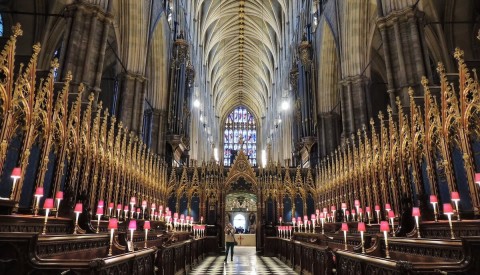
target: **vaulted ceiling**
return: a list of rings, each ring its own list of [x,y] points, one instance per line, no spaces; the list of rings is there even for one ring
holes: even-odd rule
[[[241,105],[246,106],[259,118],[264,116],[267,109],[267,102],[275,79],[282,36],[282,22],[286,8],[286,0],[198,0],[196,9],[197,13],[195,17],[199,19],[201,32],[199,44],[203,47],[204,63],[207,69],[206,76],[218,115],[223,117],[235,107]]]

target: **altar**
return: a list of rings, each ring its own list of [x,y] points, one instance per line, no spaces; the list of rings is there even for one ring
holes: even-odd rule
[[[256,246],[256,234],[235,234],[235,238],[238,244],[238,246]]]

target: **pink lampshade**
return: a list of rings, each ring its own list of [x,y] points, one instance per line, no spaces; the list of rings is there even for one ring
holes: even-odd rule
[[[200,220],[203,220],[203,216],[202,217],[201,215]]]
[[[334,212],[332,211],[336,211],[336,206],[334,205],[331,206],[331,211]]]
[[[345,212],[347,216],[350,215],[350,211],[348,210],[345,211]]]
[[[151,228],[150,220],[149,222],[148,220],[144,222],[143,228],[146,230],[152,229]]]
[[[129,211],[129,206],[125,205],[124,207],[124,211]]]
[[[178,219],[178,213],[174,213],[173,217],[177,219]]]
[[[308,216],[306,215],[304,215],[303,220],[306,221],[308,220]]]
[[[96,214],[97,215],[103,215],[103,208],[99,207],[97,207]]]
[[[323,208],[323,213],[327,213],[328,212],[327,208]]]
[[[180,215],[180,220],[184,220],[185,219],[185,215],[183,214]]]
[[[331,216],[328,212],[327,214],[327,218],[330,218]]]
[[[136,202],[136,198],[135,197],[131,197],[130,204],[135,204]]]
[[[359,214],[363,214],[363,209],[361,208],[358,209]]]
[[[476,173],[475,176],[475,182],[478,184],[480,184],[480,173]]]
[[[316,220],[316,215],[315,214],[311,214],[311,220]]]
[[[346,203],[342,203],[341,206],[342,209],[346,209],[347,208],[347,204]]]
[[[368,205],[365,209],[365,210],[367,213],[371,213],[371,209]]]
[[[387,210],[388,211],[392,209],[390,204],[388,203],[386,203],[385,206],[385,210]]]
[[[347,223],[342,223],[341,230],[342,231],[348,231],[349,230],[348,225]]]
[[[55,199],[63,200],[64,196],[64,193],[61,191],[57,191],[55,197]]]
[[[325,218],[325,213],[322,212],[322,214],[321,212],[319,216],[320,218],[321,219]]]
[[[151,204],[151,209],[156,209],[156,204],[154,203]]]
[[[21,177],[21,168],[19,167],[15,167],[12,172],[11,177],[12,178],[17,179]]]
[[[75,206],[74,211],[75,213],[79,213],[83,212],[83,207],[82,203],[77,203]]]
[[[421,215],[420,216],[420,211],[418,207],[413,207],[412,210],[412,216],[415,217],[420,217]]]
[[[117,210],[122,210],[123,207],[122,204],[118,204],[117,206]]]
[[[142,212],[141,211],[140,208],[137,208],[136,210],[136,214],[137,212],[138,214]]]
[[[297,217],[297,222],[301,222],[302,221],[301,217]]]
[[[137,229],[137,225],[136,220],[130,220],[128,229],[131,230],[135,230]]]
[[[114,203],[112,202],[110,202],[108,206],[108,208],[113,209],[114,207]]]
[[[457,201],[455,200],[459,201],[460,199],[459,193],[457,192],[452,192],[451,195],[451,200],[453,201]]]
[[[186,216],[185,219],[187,222],[190,220],[190,216]]]
[[[142,207],[147,207],[147,202],[148,201],[144,200],[142,202]]]
[[[360,206],[360,201],[359,200],[355,200],[354,202],[354,206],[357,206],[355,207]]]
[[[303,225],[302,220],[299,220],[297,222],[300,226],[302,223]]]
[[[104,201],[103,200],[99,200],[97,208],[98,207],[99,208],[103,208],[104,206]]]
[[[170,211],[169,207],[166,207],[165,211],[167,212]]]
[[[111,218],[109,221],[108,227],[109,231],[111,229],[118,229],[118,220],[115,218]]]
[[[453,209],[451,204],[449,203],[445,203],[444,202],[443,207],[444,214],[453,214]]]
[[[395,218],[395,214],[394,211],[389,211],[388,214],[388,218]]]
[[[43,187],[37,187],[35,191],[35,196],[39,196],[39,197],[43,196],[44,191]]]
[[[158,211],[155,211],[154,214],[154,216],[158,216]]]
[[[354,214],[356,214],[356,210],[355,209],[351,209],[351,213]]]
[[[282,217],[279,217],[279,221],[282,221]]]
[[[363,222],[359,222],[358,225],[358,229],[356,229],[360,232],[365,232],[366,230],[365,223]]]
[[[54,202],[53,198],[46,198],[44,202],[43,209],[49,209],[49,210],[53,208],[54,206]]]
[[[438,199],[436,195],[430,195],[430,203],[438,203]]]
[[[381,221],[380,227],[380,231],[383,232],[388,232],[390,231],[389,224],[387,221]]]
[[[380,211],[381,210],[379,205],[375,205],[375,211]]]
[[[316,209],[315,214],[317,214],[317,216],[320,212],[320,210],[318,209]]]

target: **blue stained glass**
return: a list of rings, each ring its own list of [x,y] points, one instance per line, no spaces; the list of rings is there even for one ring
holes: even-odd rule
[[[238,151],[241,148],[240,143],[243,138],[243,149],[245,154],[249,156],[249,160],[252,165],[256,166],[256,126],[254,116],[244,107],[238,107],[229,114],[225,120],[224,141],[224,165],[228,166],[232,164],[232,154],[236,155]]]

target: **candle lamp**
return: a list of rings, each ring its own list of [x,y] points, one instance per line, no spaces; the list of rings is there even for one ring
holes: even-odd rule
[[[200,219],[200,224],[203,224],[203,216],[201,216]]]
[[[38,212],[39,205],[41,197],[43,197],[43,193],[44,191],[43,187],[37,187],[35,191],[34,198],[35,196],[35,203],[34,212],[34,216],[37,216]]]
[[[412,216],[415,218],[417,231],[418,233],[417,237],[420,238],[421,238],[420,229],[419,227],[419,223],[420,211],[418,207],[413,207],[412,210]]]
[[[293,229],[295,230],[296,220],[295,218],[292,218]],[[297,230],[298,232],[298,227]]]
[[[359,221],[357,230],[360,232],[361,238],[362,253],[365,253],[364,240],[364,232],[366,231],[366,227],[364,222],[360,222]]]
[[[391,211],[388,211],[388,217],[391,223],[392,227],[392,236],[395,236],[394,223],[395,214],[393,210],[389,210]]]
[[[128,205],[125,205],[124,208],[124,220],[126,221],[128,219],[128,215],[129,209]]]
[[[312,214],[311,217],[312,229],[312,233],[315,233],[315,224],[317,217],[315,214]]]
[[[78,219],[81,212],[82,214],[83,210],[83,206],[82,203],[77,203],[75,206],[74,211],[76,215],[75,223],[74,232],[73,234],[77,234],[78,223]]]
[[[325,215],[324,213],[320,213],[320,218],[322,230],[322,236],[324,233],[324,223]]]
[[[114,203],[112,202],[111,201],[108,205],[109,213],[109,217],[111,217],[111,214],[114,207]]]
[[[435,222],[438,222],[438,214],[436,204],[437,206],[438,200],[436,195],[430,195],[430,203],[433,205],[434,215]]]
[[[302,224],[302,220],[298,220],[300,221],[297,220],[297,224],[298,224],[299,228],[298,232],[301,232],[303,223]]]
[[[355,216],[356,216],[356,212],[355,209],[352,209],[351,211],[352,217],[352,221],[356,221]]]
[[[180,216],[180,231],[182,231],[185,229],[183,228],[184,222],[185,216],[186,215],[182,214]]]
[[[151,216],[153,216],[154,221],[156,217],[155,216],[157,215],[154,215],[156,209],[156,205],[157,204],[153,203],[151,205]],[[149,218],[152,219],[152,217]]]
[[[388,246],[388,233],[390,230],[389,225],[387,221],[381,221],[380,226],[380,231],[384,233],[385,244],[386,258],[390,258]]]
[[[360,202],[358,199],[354,201],[354,205],[356,209],[356,213],[359,213],[360,203]],[[355,215],[353,209],[352,212],[353,216],[354,215],[353,219],[355,222]]]
[[[336,218],[335,214],[336,210],[336,206],[334,205],[332,205],[331,207],[332,217],[331,215],[332,221],[332,222],[336,222]]]
[[[282,223],[282,217],[279,217],[279,222],[281,226]]]
[[[385,204],[385,209],[387,212],[386,218],[387,217],[389,217],[389,213],[391,210],[391,205],[388,203]]]
[[[458,192],[452,192],[451,195],[451,200],[454,202],[457,216],[457,220],[459,221],[461,220],[460,217],[459,207],[458,202],[460,201],[460,197]]]
[[[444,203],[443,206],[444,214],[446,214],[448,218],[450,228],[451,238],[451,239],[455,239],[451,218],[452,214],[453,216],[453,211],[452,207],[450,203]]]
[[[375,205],[375,210],[377,218],[377,224],[380,224],[380,205]]]
[[[49,211],[54,208],[54,203],[53,198],[46,198],[44,202],[43,208],[45,211],[45,217],[44,224],[43,228],[42,235],[45,235],[46,233],[46,228],[48,219]]]
[[[142,219],[146,218],[145,217],[145,210],[147,206],[147,202],[148,201],[144,200],[142,202]],[[138,215],[137,218],[138,220]]]
[[[358,218],[359,220],[357,221],[363,221],[363,209],[360,207],[358,210]]]
[[[349,222],[350,212],[349,210],[345,210],[344,212],[346,217],[346,222]]]
[[[96,232],[98,235],[99,231],[99,226],[101,217],[103,214],[103,208],[99,207],[97,207],[96,216],[97,214],[97,227]]]
[[[154,211],[153,214],[153,219],[155,220],[159,220],[159,216],[157,211]]]
[[[328,209],[325,207],[323,209],[324,216],[323,214],[325,220],[326,217],[327,218]]]
[[[16,183],[21,176],[21,168],[19,167],[15,167],[12,172],[11,177],[13,179],[12,192],[11,190],[10,200],[12,200],[14,199],[14,195],[15,191]]]
[[[327,219],[327,221],[331,220],[331,216],[330,213],[327,213],[326,221]]]
[[[189,231],[188,227],[189,227],[190,218],[191,217],[187,216],[185,218],[185,231]]]
[[[306,222],[307,226],[308,224],[308,230],[306,227],[305,233],[308,233],[310,231],[311,225],[311,221],[309,220],[307,221]]]
[[[344,222],[346,222],[348,217],[347,216],[346,210],[347,212],[347,207],[346,203],[342,203],[341,206],[342,211],[343,209],[344,218]]]
[[[370,227],[371,223],[371,209],[368,205],[365,209],[365,210],[367,214],[368,224]]]
[[[117,214],[116,212],[116,217],[117,215],[119,221],[120,218],[120,214],[122,210],[123,207],[122,204],[118,204],[116,210]]]
[[[475,176],[475,181],[474,179],[475,183],[477,183],[480,187],[480,173],[476,173]]]
[[[110,230],[110,244],[109,249],[108,256],[112,256],[112,248],[114,232],[117,228],[118,230],[118,220],[115,218],[111,218],[109,221],[108,229]]]
[[[63,199],[64,195],[62,191],[57,191],[55,197],[57,206],[56,207],[56,213],[55,217],[58,218],[58,215],[61,202]]]
[[[135,211],[135,209],[134,205],[136,204],[136,199],[135,197],[131,197],[130,203],[131,207],[130,206],[131,211],[129,212],[131,212],[130,216],[131,214],[131,219],[133,219],[133,215]]]
[[[144,226],[143,226],[145,231],[145,235],[144,248],[147,248],[148,232],[151,228],[150,220],[149,222],[148,220],[144,222]]]
[[[97,208],[102,208],[102,211],[104,206],[104,201],[103,200],[99,200],[98,205],[97,203]]]
[[[136,211],[136,219],[140,219],[140,215],[141,211],[140,208],[137,208]]]
[[[344,233],[344,238],[345,250],[348,250],[347,243],[347,231],[349,230],[348,228],[348,224],[346,223],[342,223],[341,231],[345,232]]]
[[[131,237],[130,240],[131,246],[129,250],[132,251],[133,251],[134,244],[133,241],[133,236],[134,232],[137,228],[137,225],[136,220],[130,220],[128,229],[130,230],[131,234],[130,233]]]
[[[315,213],[316,217],[316,223],[319,223],[319,219],[320,209],[316,209]]]
[[[158,209],[158,215],[159,213],[158,218],[160,220],[161,220],[163,216],[163,207],[161,204]]]

